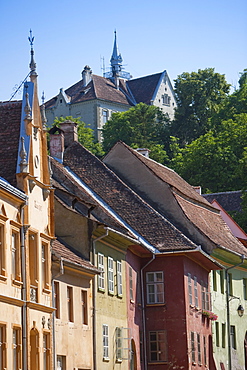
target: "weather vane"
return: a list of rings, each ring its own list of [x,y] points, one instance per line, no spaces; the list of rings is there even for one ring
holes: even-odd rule
[[[30,28],[30,37],[29,35],[28,39],[30,43],[31,49],[33,47],[34,37],[33,35],[32,37],[32,31]]]

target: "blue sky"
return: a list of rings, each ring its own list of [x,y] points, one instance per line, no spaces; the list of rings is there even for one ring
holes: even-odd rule
[[[87,63],[92,69],[94,74],[102,75],[102,57],[108,67],[113,45],[114,30],[117,29],[118,46],[123,58],[125,70],[138,77],[167,70],[172,81],[180,74],[214,66],[215,71],[225,75],[228,82],[237,87],[240,72],[247,67],[247,50],[246,46],[247,34],[247,0],[210,0],[206,1],[190,0],[186,1],[178,0],[163,1],[127,0],[122,2],[109,0],[102,1],[94,0],[89,1],[79,0],[61,1],[49,0],[38,1],[18,0],[0,1],[0,43],[1,47],[0,70],[0,101],[8,100],[12,94],[14,86],[19,84],[29,72],[30,50],[28,39],[30,27],[34,36],[35,60],[37,64],[39,96],[45,91],[46,100],[56,95],[61,87],[65,89],[81,79],[81,72]],[[15,99],[20,99],[22,95],[16,95]]]

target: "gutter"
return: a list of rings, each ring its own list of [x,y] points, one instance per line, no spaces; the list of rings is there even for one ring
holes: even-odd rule
[[[96,370],[97,370],[97,362],[96,358],[97,354],[96,343],[96,282],[97,276],[95,276],[93,280],[93,325],[93,369]],[[93,243],[92,254],[93,264],[95,267],[95,258],[96,242],[108,236],[109,232],[109,230],[106,226],[106,233],[97,238],[93,240],[92,245]]]

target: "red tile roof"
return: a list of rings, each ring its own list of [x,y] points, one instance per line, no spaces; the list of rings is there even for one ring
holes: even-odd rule
[[[193,249],[197,246],[187,238],[168,221],[135,193],[125,184],[104,164],[97,158],[76,142],[66,149],[64,156],[64,165],[67,166],[109,206],[125,222],[150,244],[161,251],[174,250],[184,250]]]
[[[81,80],[65,90],[66,95],[71,98],[70,103],[73,104],[81,102],[89,101],[90,100],[99,99],[117,103],[122,104],[129,106],[130,104],[129,100],[125,93],[120,90],[116,89],[115,85],[110,80],[100,76],[92,75],[92,79],[87,86],[83,86],[83,81]],[[45,103],[46,109],[51,108],[56,104],[57,96]]]
[[[0,176],[6,179],[11,185],[16,186],[16,171],[18,152],[20,130],[22,102],[20,101],[15,101],[11,102],[0,102],[0,125],[1,129],[0,140]]]
[[[85,259],[81,256],[75,251],[72,250],[71,247],[66,246],[65,243],[60,240],[57,239],[52,242],[52,254],[57,257],[63,259],[64,261],[92,271],[92,272],[97,274],[98,270],[95,266],[91,264],[91,262]]]

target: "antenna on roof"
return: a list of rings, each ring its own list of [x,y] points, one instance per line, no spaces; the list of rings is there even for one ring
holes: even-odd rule
[[[102,62],[101,70],[103,71],[103,77],[105,73],[105,61],[104,57],[100,57],[100,58]]]

